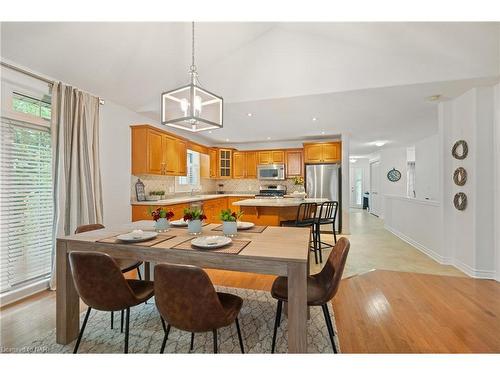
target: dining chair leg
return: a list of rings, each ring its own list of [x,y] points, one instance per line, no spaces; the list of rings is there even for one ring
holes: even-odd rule
[[[114,313],[115,312],[111,311],[111,329],[115,328],[114,327]]]
[[[130,312],[130,308],[127,308],[126,311],[125,331],[125,340],[124,353],[126,354],[128,353],[129,335],[129,330]]]
[[[165,328],[165,323],[162,317],[161,316],[161,320],[163,328],[165,334],[164,337],[160,351],[161,354],[165,352],[164,351],[167,341],[171,326],[168,324]]]
[[[193,351],[194,347],[194,331],[193,333],[192,331],[191,336],[190,351]]]
[[[272,345],[271,353],[274,353],[275,351],[276,338],[277,334],[277,329],[279,325],[281,318],[282,307],[283,301],[279,300],[278,299],[277,305],[277,309],[274,328],[273,334]]]
[[[318,264],[317,246],[316,232],[313,225],[313,227],[311,228],[313,240],[313,252],[314,250],[315,263]]]
[[[120,328],[120,332],[123,333],[124,321],[124,310],[121,310],[121,319]]]
[[[238,318],[236,318],[235,321],[236,326],[237,330],[238,336],[241,352],[241,353],[245,353],[244,350],[243,342],[240,328]]]
[[[316,229],[317,233],[316,240],[317,238],[317,243],[319,255],[319,262],[322,263],[322,249],[321,232],[321,225],[319,224],[317,224]]]
[[[335,227],[335,220],[332,225],[333,229],[334,240],[334,244],[338,243],[337,242],[336,232]]]
[[[88,307],[83,323],[73,351],[73,354],[76,354],[78,350],[83,334],[85,328],[91,311],[91,307]]]
[[[214,353],[216,354],[218,353],[217,342],[217,331],[215,328],[213,331],[213,339],[214,349]]]
[[[140,267],[141,266],[137,267],[138,279],[141,280],[142,280],[142,276],[140,271]]]
[[[322,305],[322,307],[323,311],[327,328],[332,346],[334,353],[337,353],[337,350],[334,339],[335,334],[333,328],[329,311],[328,310],[327,304],[326,303]]]

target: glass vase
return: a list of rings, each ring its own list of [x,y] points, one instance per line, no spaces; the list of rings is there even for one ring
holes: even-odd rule
[[[158,233],[167,232],[169,229],[170,225],[169,221],[165,218],[160,218],[156,221],[155,222],[155,229]]]
[[[237,235],[237,223],[235,220],[234,222],[228,221],[224,221],[223,224],[223,234],[228,237],[233,237]]]
[[[191,220],[189,221],[188,222],[188,233],[194,235],[196,235],[201,234],[202,230],[202,224],[201,220]]]

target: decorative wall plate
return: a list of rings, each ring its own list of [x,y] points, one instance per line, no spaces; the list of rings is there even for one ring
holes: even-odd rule
[[[401,172],[394,168],[388,172],[387,175],[388,180],[392,182],[396,182],[400,180],[401,176]]]
[[[456,185],[460,186],[464,186],[467,180],[467,174],[466,170],[462,167],[458,167],[454,172],[453,179]]]
[[[459,140],[453,145],[452,152],[453,157],[459,160],[462,160],[466,158],[468,153],[468,146],[466,141],[464,140]]]
[[[456,209],[462,211],[466,209],[467,205],[467,197],[465,193],[461,192],[458,193],[454,195],[454,205]]]

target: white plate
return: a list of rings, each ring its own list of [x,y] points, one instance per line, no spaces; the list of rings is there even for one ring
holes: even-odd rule
[[[237,228],[240,229],[249,229],[255,226],[255,224],[251,222],[238,221],[237,224]]]
[[[192,240],[191,243],[193,246],[206,249],[213,249],[222,247],[231,243],[232,239],[228,237],[222,236],[201,236]]]
[[[175,220],[170,222],[171,225],[177,227],[184,227],[188,225],[187,221],[182,220],[184,219],[178,219],[180,220]]]
[[[138,238],[133,236],[132,233],[128,233],[117,236],[117,239],[126,242],[140,242],[152,239],[156,237],[157,237],[158,233],[157,232],[143,231],[142,236]]]

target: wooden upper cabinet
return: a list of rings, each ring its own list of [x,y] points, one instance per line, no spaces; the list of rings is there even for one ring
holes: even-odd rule
[[[273,151],[260,151],[256,154],[258,154],[257,161],[258,159],[258,164],[281,164],[285,163],[285,152],[282,150],[275,150]]]
[[[331,163],[340,162],[341,158],[341,142],[326,142],[324,143],[312,143],[304,144],[304,163]]]
[[[200,177],[203,178],[210,178],[210,157],[209,155],[204,153],[200,153]]]
[[[217,178],[218,174],[218,153],[217,149],[209,149],[209,157],[210,161],[209,174],[210,178]]]
[[[177,140],[176,144],[177,148],[178,164],[177,174],[182,176],[186,176],[187,174],[187,142],[182,140]]]
[[[241,179],[246,177],[246,157],[245,152],[234,152],[233,155],[233,178],[237,179]]]
[[[256,152],[245,152],[246,168],[245,178],[257,178],[257,156]]]
[[[279,151],[271,151],[271,159],[273,164],[281,164],[285,163],[285,152],[281,150],[277,150]]]
[[[221,178],[231,178],[232,176],[232,150],[230,149],[218,149],[218,177]]]
[[[187,143],[184,139],[177,138],[169,134],[156,129],[148,125],[131,126],[132,132],[132,174],[137,175],[145,174],[154,175],[186,175],[187,159]]]
[[[286,150],[286,178],[289,178],[299,176],[303,176],[304,172],[303,151],[300,149],[296,150]]]

